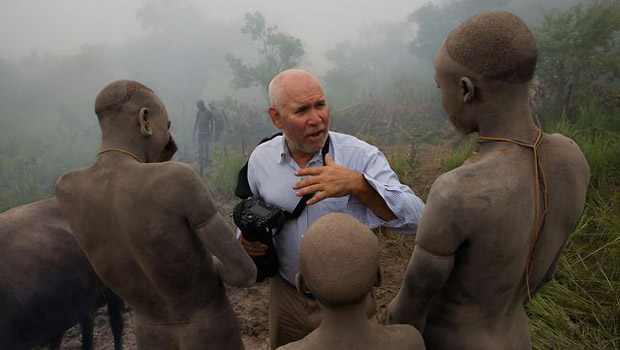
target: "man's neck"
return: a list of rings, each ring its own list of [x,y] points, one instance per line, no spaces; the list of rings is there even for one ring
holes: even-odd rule
[[[478,116],[478,136],[489,137],[500,137],[519,140],[526,142],[533,141],[536,135],[537,126],[534,124],[529,104],[525,98],[499,98],[491,103],[489,103],[488,107],[481,111]]]
[[[325,332],[337,331],[341,335],[346,335],[349,333],[359,334],[359,332],[364,332],[364,330],[369,330],[372,325],[368,320],[366,316],[366,301],[365,299],[356,304],[336,307],[329,307],[321,305],[322,320],[321,327]]]
[[[287,149],[289,154],[293,160],[297,163],[300,168],[305,168],[310,160],[315,156],[317,152],[311,153],[307,153],[297,150],[292,149],[286,139],[287,138],[284,138],[285,146]]]
[[[133,143],[114,141],[108,140],[104,140],[99,148],[98,152],[101,152],[105,150],[121,150],[120,153],[125,153],[135,158],[141,159],[143,162],[147,162],[146,152],[137,145],[131,144]]]

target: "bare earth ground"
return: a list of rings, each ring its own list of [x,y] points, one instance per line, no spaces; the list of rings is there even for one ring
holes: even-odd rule
[[[243,340],[247,350],[268,350],[268,310],[269,290],[268,280],[246,289],[229,288],[228,293],[235,312],[240,321]],[[382,285],[375,290],[377,309],[377,316],[379,323],[384,324],[386,319],[387,307],[398,291],[401,283],[414,246],[414,237],[401,235],[391,232],[379,231],[377,235],[381,244],[381,265],[383,269],[384,276]],[[439,173],[441,157],[447,154],[446,150],[427,146],[421,144],[415,157],[415,163],[411,179],[403,179],[416,193],[425,199],[432,183]],[[113,340],[105,308],[100,308],[96,315],[94,335],[94,350],[114,350]],[[78,324],[66,332],[61,346],[61,350],[81,350],[81,332]],[[137,349],[133,328],[133,316],[131,311],[126,311],[125,316],[125,329],[123,335],[123,350],[133,350]],[[37,347],[33,350],[43,350],[47,347]]]

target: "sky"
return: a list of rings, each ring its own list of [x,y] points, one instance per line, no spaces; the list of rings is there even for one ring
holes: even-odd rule
[[[108,45],[113,46],[126,43],[147,33],[135,14],[145,3],[159,0],[0,0],[0,57],[7,59],[19,59],[33,52],[63,55],[76,53],[82,45]],[[365,0],[318,0],[310,1],[288,0],[192,0],[193,4],[205,13],[207,17],[223,21],[230,21],[241,18],[248,12],[261,11],[266,18],[268,24],[277,24],[281,30],[301,39],[310,51],[322,54],[328,48],[343,40],[355,39],[355,33],[365,25],[375,22],[404,20],[408,14],[429,0],[391,0],[387,1]]]

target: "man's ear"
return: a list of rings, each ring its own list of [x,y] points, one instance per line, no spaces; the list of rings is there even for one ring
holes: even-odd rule
[[[150,119],[150,111],[146,108],[144,107],[139,110],[139,116],[138,114],[141,134],[146,137],[150,137],[152,134],[152,130],[149,123]]]
[[[383,273],[381,267],[379,267],[377,271],[377,279],[376,279],[374,287],[378,287],[382,284],[383,278]]]
[[[306,286],[305,283],[304,279],[300,272],[297,272],[295,276],[295,285],[297,290],[299,294],[305,297],[313,300],[315,299]]]
[[[475,87],[472,81],[467,77],[462,77],[460,80],[460,86],[462,94],[463,102],[466,103],[472,102],[475,96]]]
[[[271,105],[268,109],[268,113],[274,126],[279,129],[281,129],[283,124],[282,122],[280,113],[274,105]]]
[[[295,276],[295,285],[298,292],[298,293],[303,295],[307,290],[303,277],[300,272],[297,272]]]

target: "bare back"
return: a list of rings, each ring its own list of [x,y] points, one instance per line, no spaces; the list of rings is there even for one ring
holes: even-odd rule
[[[360,350],[424,350],[425,348],[423,339],[419,332],[414,328],[408,325],[395,325],[385,326],[373,324],[363,329],[359,329],[352,337],[348,329],[344,328],[344,331],[336,329],[327,329],[318,328],[301,340],[282,346],[277,350],[337,350],[341,349]]]
[[[91,167],[66,174],[58,181],[57,190],[59,204],[74,229],[76,237],[102,280],[134,309],[139,317],[158,322],[188,320],[202,315],[215,314],[228,306],[223,286],[214,268],[212,258],[190,226],[203,224],[216,214],[214,204],[198,178],[189,167],[174,162],[143,164],[131,161],[112,165],[99,158]]]
[[[459,339],[461,348],[527,348],[529,343],[527,320],[523,306],[529,300],[525,280],[525,268],[534,231],[535,211],[535,183],[533,153],[531,149],[503,142],[482,145],[480,153],[473,156],[461,167],[440,177],[433,186],[429,198],[427,210],[436,215],[425,215],[420,226],[418,241],[420,247],[431,252],[446,252],[446,240],[456,248],[452,273],[438,296],[434,299],[429,311],[424,336],[428,346],[440,348],[457,346],[450,342]],[[543,136],[539,152],[548,190],[548,211],[534,251],[530,281],[533,294],[553,276],[562,249],[581,215],[589,179],[589,170],[585,159],[575,142],[559,134]]]

